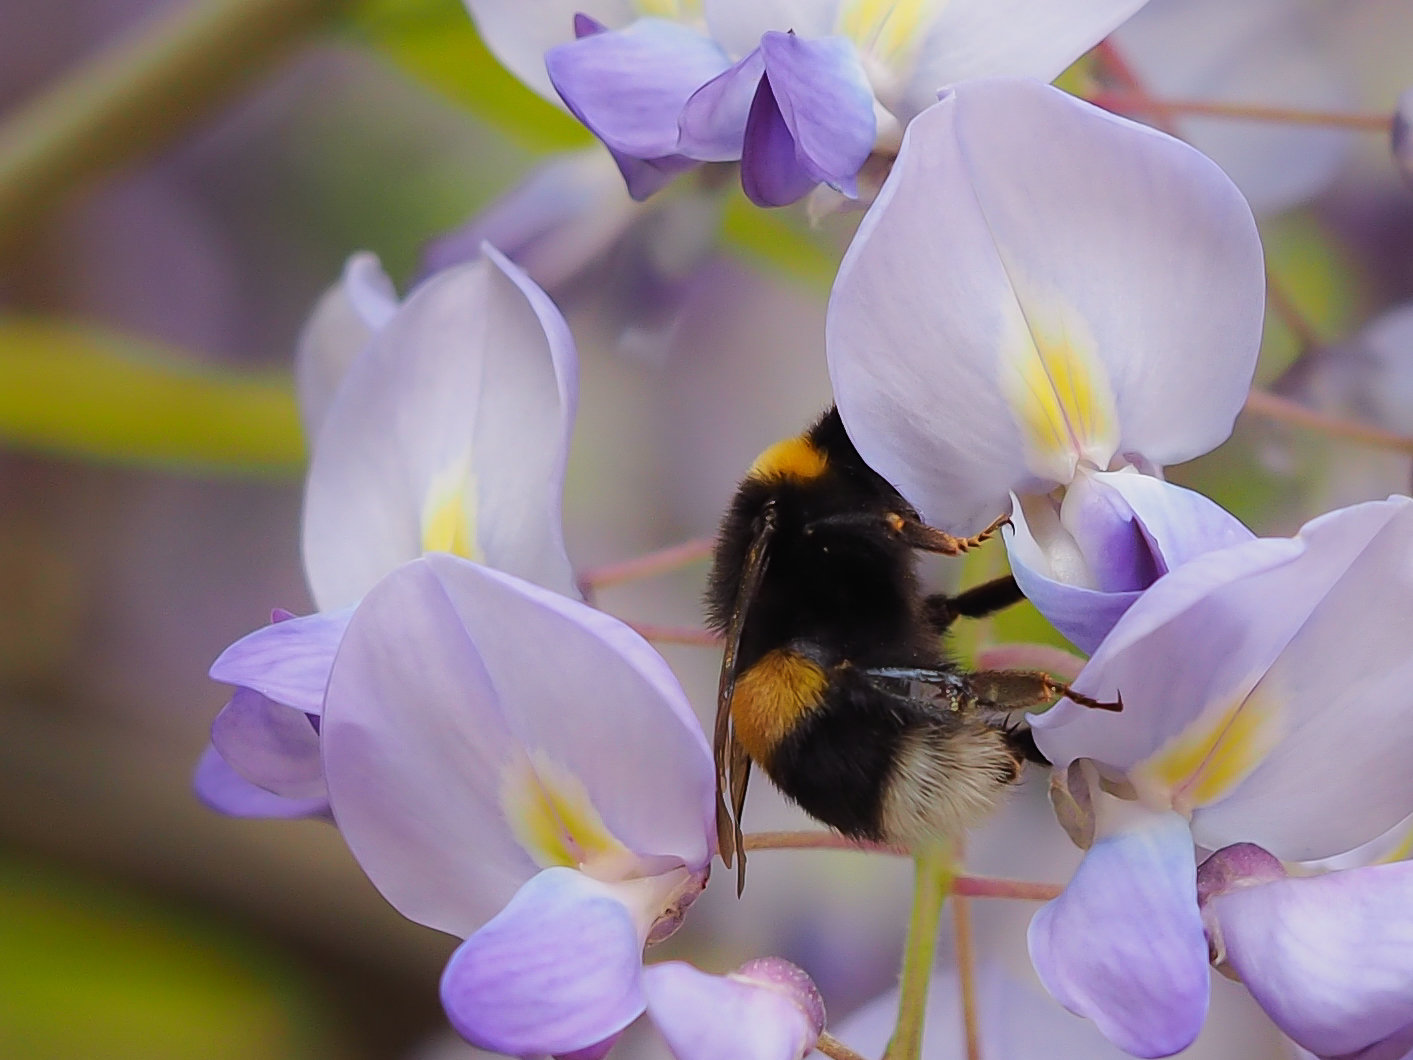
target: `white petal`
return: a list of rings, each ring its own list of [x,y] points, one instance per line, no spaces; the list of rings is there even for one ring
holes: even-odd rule
[[[464,0],[481,36],[494,55],[523,82],[557,105],[560,101],[550,82],[544,64],[544,55],[550,48],[575,40],[574,15],[581,12],[612,29],[622,28],[641,14],[633,0]]]
[[[1284,735],[1278,747],[1229,797],[1194,814],[1194,833],[1201,844],[1216,848],[1239,839],[1257,843],[1286,860],[1306,860],[1337,855],[1373,839],[1403,819],[1413,804],[1413,723],[1413,549],[1413,500],[1399,496],[1324,517],[1327,534],[1360,515],[1388,520],[1353,557],[1339,581],[1324,595],[1254,693],[1269,698],[1281,711]]]
[[[951,0],[931,28],[923,45],[906,104],[909,115],[927,107],[940,89],[965,79],[998,76],[1025,76],[1050,81],[1143,5],[1144,0]]]
[[[1005,492],[1041,493],[1066,482],[1081,459],[1103,471],[1118,454],[1159,464],[1186,460],[1224,440],[1249,388],[1263,317],[1263,261],[1251,214],[1228,179],[1192,148],[1030,81],[997,80],[965,83],[910,125],[898,162],[844,259],[831,301],[827,337],[831,373],[841,413],[864,457],[936,523],[950,530],[975,530],[1003,511]]]
[[[305,436],[311,443],[316,438],[334,394],[353,360],[394,313],[397,305],[396,291],[373,253],[359,252],[348,259],[341,280],[323,295],[300,335],[295,357],[295,382]]]
[[[572,572],[561,541],[560,494],[576,398],[576,372],[572,340],[554,305],[515,267],[490,250],[488,258],[439,273],[415,290],[352,368],[333,405],[312,457],[306,490],[303,536],[307,578],[322,611],[354,603],[383,575],[421,553],[428,538],[428,512],[440,490],[466,525],[486,562],[569,593],[573,591]]]
[[[703,0],[702,5],[708,28],[713,37],[734,60],[744,56],[758,45],[763,34],[771,30],[786,32],[792,31],[804,38],[820,37],[831,32],[838,0]]]
[[[485,921],[539,868],[529,852],[535,835],[512,829],[546,824],[584,839],[575,822],[519,816],[525,768],[554,770],[552,775],[529,773],[553,809],[601,817],[591,837],[625,844],[639,856],[702,868],[709,858],[714,785],[710,754],[690,708],[666,665],[641,638],[608,616],[549,591],[453,557],[436,555],[403,566],[373,589],[354,614],[331,676],[322,729],[325,773],[335,815],[355,856],[378,888],[406,917],[466,937]]]
[[[1114,34],[1113,43],[1148,91],[1159,97],[1210,100],[1240,104],[1329,111],[1349,110],[1354,100],[1344,78],[1332,62],[1327,45],[1314,36],[1306,10],[1288,0],[1250,0],[1236,5],[1221,0],[1152,0]],[[1257,213],[1275,212],[1296,205],[1323,190],[1335,176],[1353,145],[1350,132],[1299,125],[1193,118],[1179,119],[1176,130],[1221,166],[1242,191]]]

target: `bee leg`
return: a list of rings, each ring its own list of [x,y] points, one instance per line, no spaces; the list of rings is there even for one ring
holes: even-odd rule
[[[886,518],[889,528],[911,547],[923,551],[951,556],[960,555],[990,539],[1004,526],[1009,525],[1011,521],[1009,515],[999,518],[978,534],[967,538],[958,538],[918,521],[896,513],[890,513]]]
[[[1014,710],[1051,702],[1064,696],[1085,707],[1113,712],[1121,711],[1123,707],[1122,699],[1119,695],[1114,702],[1103,701],[1075,692],[1067,685],[1040,671],[996,670],[974,672],[968,675],[972,692],[981,701],[999,710]]]
[[[982,618],[1021,601],[1024,597],[1012,575],[1005,576],[983,583],[954,596],[939,593],[928,596],[924,602],[924,617],[937,633],[945,632],[958,618]]]

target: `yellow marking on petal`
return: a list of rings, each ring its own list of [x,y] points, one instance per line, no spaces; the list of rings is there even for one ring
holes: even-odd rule
[[[848,0],[841,10],[838,21],[838,31],[851,39],[864,54],[873,56],[891,65],[911,64],[936,14],[945,6],[946,0]]]
[[[1146,803],[1169,806],[1183,813],[1214,803],[1232,791],[1257,768],[1282,737],[1284,716],[1279,698],[1258,686],[1252,693],[1225,706],[1208,709],[1154,753],[1130,771],[1130,777]]]
[[[1413,856],[1413,825],[1405,825],[1404,833],[1397,843],[1386,853],[1378,859],[1377,863],[1381,864],[1390,863],[1406,860]]]
[[[609,876],[618,875],[637,858],[605,825],[582,781],[570,770],[554,761],[537,749],[513,761],[504,773],[500,793],[503,812],[518,842],[542,868],[561,866],[579,869],[597,869]]]
[[[1027,307],[1024,327],[1016,326],[1003,344],[1001,386],[1024,437],[1030,471],[1061,484],[1068,484],[1081,460],[1105,471],[1119,444],[1118,416],[1113,391],[1090,330],[1076,311],[1056,302],[1037,311]]]
[[[785,439],[772,445],[759,455],[748,470],[747,477],[760,480],[779,479],[806,481],[820,477],[827,468],[827,457],[803,436]]]
[[[701,0],[636,0],[636,6],[643,15],[681,21],[689,21],[697,17],[701,10]]]
[[[476,526],[476,484],[469,453],[433,478],[424,500],[421,523],[422,531],[422,551],[427,552],[449,552],[478,562],[483,558],[477,541]]]

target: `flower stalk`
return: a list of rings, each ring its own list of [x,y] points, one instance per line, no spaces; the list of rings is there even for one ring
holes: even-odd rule
[[[956,959],[961,996],[966,1054],[967,1060],[981,1060],[979,1009],[977,996],[975,951],[968,899],[954,893],[952,907]]]
[[[623,561],[590,568],[580,575],[579,584],[585,598],[591,602],[594,592],[607,587],[669,573],[710,556],[714,545],[713,539],[704,537],[690,540]]]
[[[827,1032],[821,1032],[816,1045],[816,1050],[833,1060],[865,1060],[864,1056]]]
[[[941,908],[951,890],[955,875],[955,863],[951,843],[938,843],[916,854],[915,889],[904,954],[900,986],[900,1004],[895,1028],[883,1060],[919,1060],[925,1021],[927,997],[935,955]]]
[[[1134,113],[1219,118],[1285,124],[1294,124],[1340,128],[1381,133],[1388,132],[1393,117],[1383,114],[1332,112],[1284,107],[1248,105],[1230,103],[1148,97],[1125,91],[1121,92],[1100,92],[1088,96],[1089,101],[1105,109],[1125,114]]]

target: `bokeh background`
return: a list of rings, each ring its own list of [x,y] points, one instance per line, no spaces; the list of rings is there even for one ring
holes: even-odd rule
[[[225,694],[204,675],[215,654],[278,607],[309,611],[297,547],[303,452],[290,382],[291,354],[307,312],[353,250],[371,248],[403,287],[416,277],[424,245],[505,194],[554,151],[588,146],[587,135],[496,67],[457,0],[295,0],[300,31],[219,46],[180,89],[80,137],[66,164],[43,168],[33,151],[85,105],[75,77],[101,95],[115,60],[226,0],[0,0],[0,1057],[22,1060],[451,1060],[471,1054],[444,1030],[435,982],[455,941],[402,920],[367,883],[333,829],[316,822],[238,822],[209,813],[190,794],[190,773]],[[579,338],[584,383],[565,506],[570,556],[587,568],[709,533],[744,466],[770,441],[796,431],[830,402],[822,333],[829,278],[856,216],[811,228],[803,216],[758,214],[727,192],[681,237],[682,211],[653,206],[636,235],[556,292]],[[1413,199],[1379,134],[1288,129],[1271,149],[1264,126],[1190,121],[1181,128],[1231,169],[1258,207],[1274,273],[1315,334],[1309,343],[1273,314],[1257,383],[1325,413],[1413,435],[1413,326],[1365,333],[1364,325],[1413,296]],[[1125,45],[1170,93],[1386,114],[1413,79],[1413,2],[1400,0],[1159,0]],[[837,1018],[893,983],[911,883],[908,864],[849,854],[757,854],[745,900],[714,887],[666,950],[720,971],[754,954],[784,953],[814,974]],[[1172,475],[1211,494],[1261,532],[1286,533],[1330,506],[1409,490],[1408,455],[1246,415],[1228,445]],[[1077,860],[1032,781],[972,843],[974,871],[1061,881]],[[704,563],[603,593],[601,606],[637,621],[696,626]],[[1284,1047],[1239,989],[1218,979],[1213,1020],[1193,1055],[1282,1057]],[[1024,905],[974,902],[980,948],[1024,979]],[[718,656],[708,648],[664,647],[704,717],[711,713]],[[747,816],[757,829],[801,823],[760,783]],[[1004,559],[996,549],[964,568],[938,563],[929,572],[942,585],[978,578]],[[1055,639],[1024,609],[985,633],[992,638]],[[630,1034],[617,1056],[653,1054],[647,1031]],[[1266,12],[1256,30],[1230,25],[1235,8]]]

